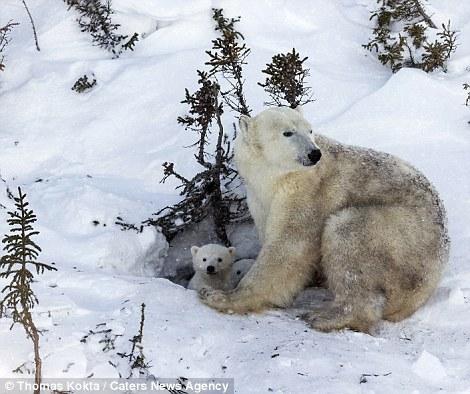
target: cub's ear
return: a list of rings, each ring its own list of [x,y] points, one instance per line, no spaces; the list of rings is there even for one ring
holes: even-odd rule
[[[293,109],[296,111],[302,116],[304,115],[303,108],[301,105],[299,105]]]
[[[249,128],[252,122],[252,120],[249,116],[243,115],[241,115],[239,119],[239,125],[241,132],[243,135],[247,135]]]
[[[191,249],[191,253],[193,257],[196,256],[197,253],[199,249],[200,248],[196,246],[192,246]]]
[[[228,250],[230,255],[234,256],[235,254],[236,248],[234,247],[229,247]]]

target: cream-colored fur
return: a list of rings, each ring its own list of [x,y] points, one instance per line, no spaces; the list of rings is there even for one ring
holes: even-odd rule
[[[193,265],[195,272],[188,285],[188,288],[194,290],[200,290],[205,287],[213,289],[230,290],[236,286],[231,284],[232,276],[232,267],[234,263],[235,251],[235,247],[225,247],[221,245],[213,244],[207,244],[201,247],[192,246],[191,250]],[[212,266],[211,270],[207,269]]]
[[[196,290],[198,291],[204,288],[227,290],[231,290],[235,288],[243,277],[249,270],[255,261],[251,259],[242,259],[234,262],[236,247],[225,247],[221,245],[213,244],[207,244],[201,247],[192,246],[191,251],[193,263],[193,268],[195,273],[188,284],[188,289]],[[211,265],[214,267],[214,272],[208,273],[207,267]]]
[[[246,184],[249,207],[262,241],[262,249],[254,265],[241,281],[235,290],[226,292],[202,289],[200,295],[203,302],[220,311],[240,313],[290,305],[296,295],[308,285],[316,271],[322,272],[335,298],[327,307],[309,311],[303,317],[312,327],[326,331],[347,327],[368,332],[379,319],[398,321],[410,315],[426,301],[436,287],[448,258],[448,241],[445,212],[437,193],[427,179],[410,165],[393,156],[367,149],[344,145],[323,136],[311,134],[311,126],[298,111],[287,108],[267,109],[254,118],[240,117],[240,132],[235,144],[235,157],[239,172]],[[322,151],[320,160],[313,154],[317,147]]]
[[[231,268],[231,272],[229,280],[229,289],[234,289],[245,275],[251,268],[255,260],[251,259],[241,259],[236,261],[235,261]]]

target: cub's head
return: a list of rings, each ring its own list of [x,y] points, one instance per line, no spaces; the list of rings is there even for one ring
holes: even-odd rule
[[[191,248],[193,267],[195,271],[204,273],[210,275],[217,275],[218,273],[227,271],[233,263],[235,255],[235,247],[226,247],[215,244],[208,244],[201,247],[193,246]]]
[[[321,158],[321,150],[314,144],[312,127],[302,114],[300,109],[293,109],[284,107],[266,109],[253,118],[241,115],[239,122],[241,135],[237,136],[235,151],[236,156],[238,150],[248,150],[272,167],[287,171],[296,170],[313,166],[318,163]]]

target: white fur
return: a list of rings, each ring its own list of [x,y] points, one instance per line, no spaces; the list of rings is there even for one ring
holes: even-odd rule
[[[228,248],[217,244],[208,244],[201,247],[192,246],[191,250],[195,274],[188,284],[188,289],[199,290],[204,287],[209,287],[213,289],[218,289],[229,290],[231,288],[231,279],[232,267],[235,255],[235,247]],[[214,273],[210,274],[206,269],[210,266],[214,267]]]
[[[425,302],[436,287],[448,258],[449,243],[447,234],[445,210],[434,188],[422,174],[410,165],[393,156],[367,149],[344,145],[320,135],[312,136],[310,125],[300,112],[287,108],[272,108],[262,112],[254,118],[240,117],[240,132],[235,142],[235,162],[247,188],[248,204],[262,242],[262,249],[256,261],[234,290],[226,292],[202,288],[200,295],[203,302],[220,311],[242,313],[262,310],[273,306],[288,307],[297,295],[318,275],[325,277],[329,290],[336,296],[329,306],[319,310],[313,309],[304,318],[313,327],[326,331],[347,327],[367,331],[381,318],[397,322],[410,315]],[[315,159],[313,154],[318,147],[321,152],[320,160]]]

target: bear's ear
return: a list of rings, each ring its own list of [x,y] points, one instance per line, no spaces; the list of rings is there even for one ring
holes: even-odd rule
[[[234,256],[235,254],[236,248],[234,247],[229,247],[228,250],[230,255]]]
[[[249,128],[251,124],[252,120],[249,116],[243,115],[241,115],[239,119],[239,125],[241,132],[243,135],[247,135]]]
[[[196,256],[197,253],[199,249],[200,248],[196,246],[192,246],[191,249],[191,253],[193,257]]]
[[[293,109],[296,111],[302,116],[304,115],[303,108],[301,105],[299,105]]]

